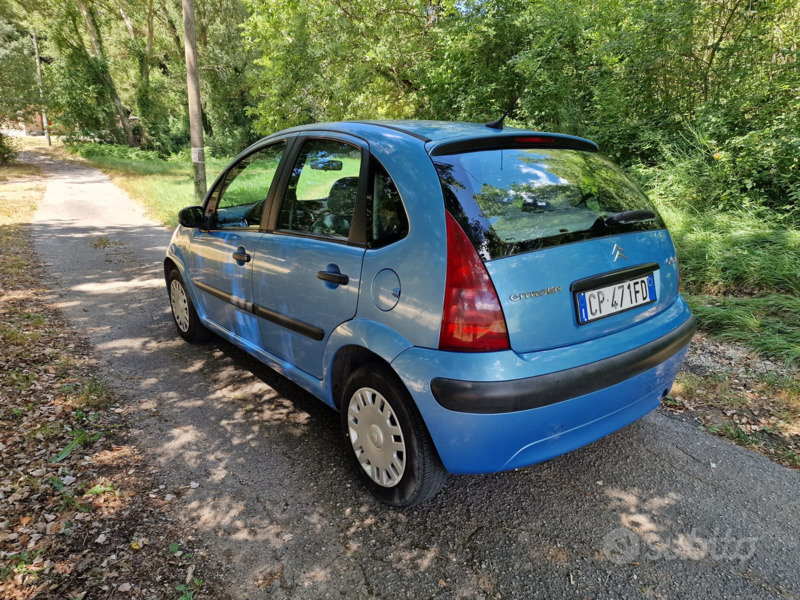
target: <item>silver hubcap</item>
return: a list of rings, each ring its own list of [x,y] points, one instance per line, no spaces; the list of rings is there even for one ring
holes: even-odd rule
[[[170,289],[170,296],[172,311],[176,324],[183,333],[187,332],[189,327],[189,310],[188,301],[183,286],[176,278],[171,282]]]
[[[349,437],[354,451],[359,462],[364,470],[374,482],[383,487],[393,487],[398,484],[403,475],[406,462],[406,450],[402,431],[393,409],[382,395],[373,389],[364,386],[355,392],[349,401],[347,419]]]

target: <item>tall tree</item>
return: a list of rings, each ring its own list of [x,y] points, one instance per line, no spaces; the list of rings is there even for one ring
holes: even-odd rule
[[[109,69],[109,65],[102,41],[91,6],[86,3],[86,0],[76,0],[77,5],[83,17],[91,40],[94,53],[103,68],[105,82],[110,96],[116,110],[126,138],[128,145],[132,147],[136,145],[127,113],[120,100],[117,89]]]

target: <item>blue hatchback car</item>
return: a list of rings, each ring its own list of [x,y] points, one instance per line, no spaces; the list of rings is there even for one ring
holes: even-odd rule
[[[675,248],[660,216],[639,189],[588,140],[564,135],[465,123],[413,121],[364,121],[308,125],[276,133],[247,148],[216,180],[202,205],[183,209],[164,264],[172,312],[180,335],[193,342],[213,332],[246,350],[340,412],[347,452],[357,472],[380,500],[395,507],[412,506],[436,494],[448,473],[491,473],[534,464],[583,446],[653,411],[673,384],[696,324],[680,293]]]

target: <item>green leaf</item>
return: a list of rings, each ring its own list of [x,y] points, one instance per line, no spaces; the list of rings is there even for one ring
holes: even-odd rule
[[[106,486],[101,485],[97,485],[92,488],[85,493],[91,495],[98,496],[110,491],[114,491],[114,487],[113,483]]]
[[[180,547],[178,542],[174,542],[169,545],[169,551],[170,553],[174,553],[179,551]]]
[[[59,462],[67,458],[74,449],[76,447],[85,441],[88,434],[82,430],[77,430],[73,432],[75,434],[75,438],[53,458],[53,462]]]

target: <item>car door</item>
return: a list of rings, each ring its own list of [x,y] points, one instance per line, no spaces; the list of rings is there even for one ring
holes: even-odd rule
[[[190,273],[199,294],[203,309],[208,318],[224,329],[256,345],[260,337],[258,321],[250,309],[252,305],[252,290],[251,277],[254,253],[263,234],[261,228],[264,211],[282,157],[287,145],[286,141],[278,141],[252,151],[235,161],[217,181],[206,202],[205,211],[209,229],[196,231],[192,239]]]
[[[338,325],[352,318],[356,313],[365,243],[364,210],[368,149],[363,141],[347,136],[329,136],[324,137],[306,136],[297,139],[287,164],[292,165],[285,188],[275,199],[268,230],[260,240],[253,266],[253,295],[264,347],[267,351],[318,378],[322,378],[322,360],[326,339]]]

